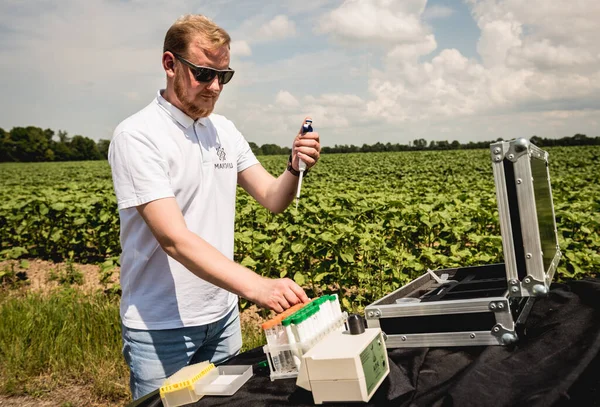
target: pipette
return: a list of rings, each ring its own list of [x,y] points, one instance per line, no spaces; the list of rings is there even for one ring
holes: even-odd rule
[[[299,159],[299,178],[296,197],[296,210],[298,209],[298,205],[300,196],[303,177],[304,173],[306,169],[306,163],[301,159]],[[306,119],[302,127],[302,134],[313,131],[312,124],[312,119]]]

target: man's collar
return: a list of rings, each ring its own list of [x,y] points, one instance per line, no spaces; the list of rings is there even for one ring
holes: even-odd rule
[[[157,94],[157,103],[178,123],[184,128],[190,127],[194,122],[194,120],[175,106],[165,99],[162,95],[164,89],[160,89]],[[205,127],[208,118],[204,117],[199,119],[196,121]]]

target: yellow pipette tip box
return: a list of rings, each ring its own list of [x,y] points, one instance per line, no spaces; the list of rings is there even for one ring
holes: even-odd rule
[[[163,385],[160,389],[160,396],[164,407],[176,407],[188,404],[194,403],[205,395],[218,396],[228,396],[232,395],[245,383],[249,380],[253,373],[251,365],[237,365],[221,366],[215,367],[214,364],[205,361],[200,363],[187,366],[181,369],[164,381]]]
[[[160,397],[165,407],[175,407],[187,404],[194,403],[204,395],[195,393],[195,386],[200,381],[210,377],[213,378],[219,374],[214,364],[205,361],[200,363],[187,366],[181,369],[167,379],[160,388]]]

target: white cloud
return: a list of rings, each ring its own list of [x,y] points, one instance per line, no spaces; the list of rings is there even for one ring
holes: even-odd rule
[[[280,40],[290,37],[296,36],[296,27],[294,22],[284,15],[278,15],[261,27],[257,33],[257,38],[263,41]]]
[[[488,0],[468,0],[472,7],[474,17],[482,32],[482,37],[493,34],[487,31],[491,24],[503,22],[518,26],[520,40],[507,48],[510,64],[514,66],[521,60],[527,64],[533,63],[534,67],[542,70],[554,65],[563,65],[573,69],[575,65],[584,70],[586,65],[593,71],[597,70],[598,57],[600,53],[600,44],[596,39],[600,33],[597,22],[600,17],[600,2],[593,0],[585,0],[574,2],[548,2],[544,0],[532,0],[525,3],[517,0],[509,0],[499,3]],[[497,32],[495,36],[505,41],[510,34]],[[493,52],[493,43],[488,48],[481,51],[488,54]]]
[[[436,42],[432,35],[429,42],[415,39],[410,43],[392,48],[385,57],[383,71],[373,70],[369,82],[370,99],[368,103],[369,116],[382,118],[391,123],[417,122],[427,120],[442,121],[479,115],[510,115],[517,111],[541,111],[569,106],[578,101],[595,101],[595,107],[600,101],[600,61],[598,57],[600,47],[594,39],[600,34],[598,27],[592,34],[592,27],[588,22],[600,19],[600,6],[589,7],[586,22],[582,22],[583,15],[580,5],[571,10],[569,4],[563,4],[559,11],[555,5],[550,13],[542,7],[541,1],[526,4],[511,0],[500,3],[493,0],[471,1],[474,18],[482,31],[477,47],[482,63],[467,58],[457,49],[443,49],[429,62],[420,62],[417,57],[433,51]],[[578,21],[591,37],[559,42],[564,33],[555,26],[576,27]]]
[[[295,107],[299,106],[299,103],[297,99],[289,92],[282,90],[277,93],[275,102],[279,105],[285,107]]]
[[[420,40],[420,41],[408,44],[401,44],[396,46],[387,53],[386,58],[388,65],[395,63],[400,63],[415,60],[422,56],[427,55],[434,51],[437,47],[437,44],[434,35],[428,34]]]
[[[525,41],[522,47],[512,48],[508,54],[507,65],[517,67],[537,68],[544,71],[551,70],[561,70],[565,68],[572,69],[579,66],[584,67],[600,60],[599,55],[593,55],[594,50],[572,47],[568,47],[564,45],[555,45],[545,38],[537,41]]]
[[[317,97],[309,95],[304,98],[309,103],[317,105],[322,105],[336,107],[360,107],[366,105],[363,99],[356,95],[348,94],[323,94]]]
[[[289,145],[306,115],[310,115],[314,119],[313,126],[320,134],[324,145],[345,144],[354,136],[356,129],[363,127],[372,121],[365,114],[365,101],[357,95],[332,93],[315,96],[307,95],[298,99],[287,91],[279,91],[276,96],[275,103],[251,103],[243,110],[236,112],[236,125],[248,139],[259,144],[270,143],[275,143],[282,146]],[[256,121],[256,117],[267,117],[269,126],[264,126],[260,133],[256,132],[253,125]],[[361,144],[369,141],[363,138]],[[363,137],[368,134],[365,130]]]
[[[477,49],[482,59],[485,66],[489,68],[506,65],[506,61],[507,55],[512,49],[519,48],[522,44],[521,38],[522,34],[522,24],[511,18],[500,20],[490,20],[486,18],[482,18],[479,24],[481,31],[481,36],[478,42]]]
[[[428,29],[419,21],[419,16],[423,12],[426,0],[346,0],[342,5],[321,18],[317,26],[318,32],[330,34],[334,38],[344,41],[374,43],[411,43],[428,34]]]
[[[164,81],[164,73],[161,67],[162,44],[166,30],[181,13],[180,5],[175,2],[166,1],[154,8],[147,8],[146,4],[115,2],[82,2],[66,0],[58,4],[43,2],[18,2],[0,3],[0,15],[5,16],[3,29],[9,30],[11,35],[0,40],[0,59],[13,61],[0,74],[0,88],[12,95],[10,103],[2,104],[0,122],[2,126],[17,125],[35,125],[46,128],[61,129],[95,138],[110,138],[112,132],[106,132],[107,127],[114,127],[124,118],[149,102]],[[138,20],[143,9],[143,24],[131,24]],[[38,18],[43,10],[43,18]]]
[[[423,18],[428,21],[447,18],[454,14],[454,9],[446,6],[434,5],[426,8],[423,14]]]
[[[234,57],[238,56],[241,57],[253,55],[252,54],[251,48],[247,41],[241,40],[239,41],[232,41],[231,44],[231,56]]]
[[[459,41],[456,49],[440,49],[433,29],[460,19],[446,19],[453,13],[464,13],[463,8],[451,8],[429,4],[424,0],[305,0],[294,2],[275,2],[219,0],[160,0],[153,2],[100,0],[89,3],[66,0],[54,3],[42,0],[29,2],[9,1],[0,3],[0,15],[6,16],[0,31],[0,58],[7,62],[0,67],[0,86],[10,97],[0,104],[0,126],[37,125],[98,138],[110,138],[110,131],[121,119],[145,106],[165,83],[160,59],[165,31],[181,13],[200,12],[211,17],[232,34],[232,63],[237,75],[224,91],[216,109],[231,118],[253,142],[289,145],[305,114],[312,114],[325,145],[373,143],[377,141],[405,142],[422,137],[465,141],[510,136],[565,136],[579,132],[599,136],[600,74],[600,2],[593,0],[570,2],[539,0],[465,0],[480,31],[477,37],[461,39],[477,45],[478,57],[470,59]],[[256,117],[269,117],[269,126],[257,124]]]
[[[400,136],[405,140],[418,137],[466,141],[476,139],[492,140],[498,137],[529,136],[535,134],[552,137],[572,135],[567,129],[582,126],[598,132],[598,121],[594,119],[595,109],[578,110],[578,106],[598,106],[600,102],[600,67],[598,61],[599,49],[593,40],[597,35],[579,10],[567,12],[566,8],[549,12],[538,2],[538,11],[517,1],[496,2],[489,0],[471,2],[473,15],[482,32],[477,44],[481,60],[467,58],[457,49],[441,49],[428,60],[421,59],[437,50],[436,38],[424,21],[449,16],[450,10],[425,9],[425,1],[364,1],[347,1],[324,16],[317,23],[318,31],[346,44],[358,60],[362,54],[355,44],[380,44],[385,51],[382,68],[367,69],[368,85],[366,98],[350,94],[327,94],[303,97],[298,108],[313,112],[316,127],[358,144],[369,141],[360,138],[360,132],[353,133],[357,126],[393,142]],[[302,77],[311,74],[300,70],[302,58],[296,57],[273,65],[275,71]],[[293,120],[283,105],[260,106],[264,114],[278,117],[282,124]],[[565,20],[572,26],[581,25],[588,37],[566,40],[562,29]],[[364,76],[365,69],[337,58],[330,62],[332,66],[349,66],[354,81]],[[590,20],[600,18],[592,6]],[[310,61],[318,61],[324,56],[312,55]]]

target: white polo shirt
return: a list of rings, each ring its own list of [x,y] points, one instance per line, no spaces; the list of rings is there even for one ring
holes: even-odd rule
[[[120,217],[121,263],[121,318],[125,326],[137,329],[167,329],[208,324],[225,316],[237,303],[237,296],[198,277],[164,252],[135,207],[162,198],[175,197],[189,230],[201,237],[230,259],[233,259],[234,238],[235,200],[238,173],[258,163],[248,143],[232,122],[215,113],[195,121],[164,99],[159,91],[155,100],[142,110],[120,123],[116,129],[110,144],[108,157],[111,168]]]

